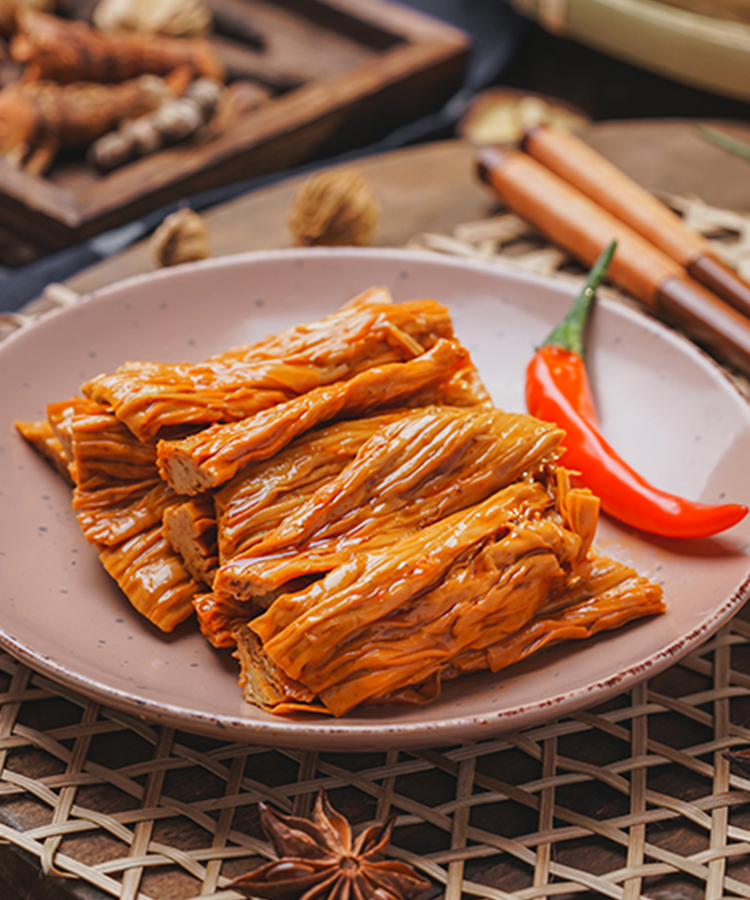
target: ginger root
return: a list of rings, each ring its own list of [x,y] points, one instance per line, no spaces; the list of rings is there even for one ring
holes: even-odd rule
[[[82,84],[59,85],[48,81],[18,82],[9,85],[0,92],[0,155],[11,164],[24,167],[31,174],[41,174],[47,169],[60,149],[85,147],[126,119],[143,115],[156,108],[172,93],[164,79],[146,75],[116,85]]]
[[[104,135],[94,142],[89,149],[88,159],[102,171],[109,171],[134,159],[143,157],[186,138],[193,134],[212,118],[222,94],[222,86],[206,78],[197,80],[188,87],[183,96],[167,98],[152,112],[124,123],[119,129]]]
[[[68,21],[20,6],[16,15],[18,30],[11,44],[11,56],[18,62],[26,64],[26,79],[42,78],[64,83],[80,81],[117,82],[144,74],[166,75],[181,66],[188,65],[198,74],[220,82],[224,80],[224,67],[211,45],[202,38],[175,38],[162,35],[119,32],[108,35],[80,21]]]

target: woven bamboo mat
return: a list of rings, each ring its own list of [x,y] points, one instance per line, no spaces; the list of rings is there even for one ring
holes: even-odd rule
[[[483,742],[431,751],[335,754],[265,748],[211,740],[156,727],[102,707],[35,674],[6,655],[0,657],[0,837],[34,856],[48,875],[72,875],[107,895],[127,900],[238,897],[224,887],[230,879],[273,856],[258,825],[257,801],[304,815],[320,786],[359,829],[393,812],[398,816],[390,854],[411,863],[433,881],[426,897],[532,900],[551,897],[684,898],[750,897],[750,778],[732,772],[722,751],[750,743],[750,623],[740,617],[675,667],[603,706],[539,727]]]
[[[320,787],[359,830],[393,812],[398,815],[390,855],[410,862],[432,881],[425,897],[511,899],[611,897],[620,900],[750,897],[750,777],[732,769],[723,752],[750,744],[750,615],[740,614],[716,636],[676,665],[601,706],[537,727],[486,741],[428,751],[398,751],[347,754],[274,749],[220,741],[159,727],[94,703],[0,653],[0,838],[33,859],[44,874],[42,883],[62,885],[66,897],[171,900],[240,897],[226,887],[231,879],[273,857],[260,829],[257,804],[260,799],[285,812],[306,815]],[[562,253],[547,246],[521,221],[508,214],[460,227],[453,235],[418,235],[410,245],[485,259],[498,257],[564,277],[580,277]],[[699,220],[701,229],[721,244],[722,253],[740,268],[750,256],[750,216],[717,225],[715,211]],[[34,308],[2,320],[6,332],[25,325],[44,307],[77,299],[64,289],[54,288]],[[31,900],[49,896],[41,886]]]

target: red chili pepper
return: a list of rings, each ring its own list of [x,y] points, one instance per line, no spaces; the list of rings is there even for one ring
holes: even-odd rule
[[[529,413],[541,419],[554,422],[566,431],[565,451],[561,460],[565,466],[580,473],[579,481],[600,498],[602,509],[614,518],[641,530],[667,537],[700,538],[711,536],[736,525],[748,513],[748,507],[738,504],[709,505],[692,501],[661,491],[650,484],[622,459],[600,433],[589,382],[583,359],[583,329],[598,286],[605,274],[615,248],[614,242],[601,256],[591,271],[586,286],[563,321],[553,331],[531,360],[526,373],[526,402]]]

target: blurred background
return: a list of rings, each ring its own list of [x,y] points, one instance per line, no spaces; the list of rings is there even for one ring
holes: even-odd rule
[[[742,130],[750,118],[750,4],[744,0],[541,0],[411,0],[400,4],[388,0],[283,2],[272,4],[220,0],[211,4],[219,50],[247,83],[248,56],[251,78],[267,92],[258,110],[254,99],[234,138],[204,128],[193,138],[112,171],[97,171],[88,158],[62,151],[45,171],[30,176],[15,163],[0,167],[0,311],[13,311],[37,297],[50,282],[59,283],[144,239],[180,205],[200,212],[319,168],[441,140],[467,136],[467,122],[474,126],[480,106],[484,117],[490,97],[499,116],[497,102],[529,97],[561,109],[579,124],[654,120],[721,121]],[[331,100],[315,122],[305,118],[302,97],[341,94],[344,65],[350,65],[353,80],[381,65],[384,71],[377,89],[363,87],[358,97],[350,83],[347,103]],[[682,154],[680,141],[649,149],[653,132],[646,130],[627,154],[655,157],[659,173],[670,164],[666,156]],[[56,15],[93,21],[97,4],[89,0],[61,0]],[[284,28],[299,38],[310,28],[304,61],[282,60],[274,48],[289,44]],[[403,44],[423,55],[387,75],[386,61]],[[730,191],[729,174],[740,191],[734,207],[745,208],[743,170],[732,160],[723,187]],[[4,58],[17,67],[12,34]],[[285,121],[283,130],[271,124],[275,106]],[[268,137],[259,139],[252,132],[251,121]],[[430,21],[445,27],[445,32],[431,31]],[[690,154],[678,163],[684,168],[692,164]],[[708,160],[721,167],[720,156]]]

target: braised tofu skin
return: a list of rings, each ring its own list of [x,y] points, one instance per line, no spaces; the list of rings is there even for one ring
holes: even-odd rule
[[[566,434],[550,423],[495,408],[445,307],[431,299],[394,303],[386,289],[373,287],[326,317],[194,363],[128,362],[83,384],[80,396],[49,404],[46,421],[17,423],[20,434],[72,485],[72,504],[82,531],[133,608],[165,633],[195,614],[199,630],[218,652],[230,650],[239,662],[239,682],[247,701],[274,715],[345,715],[363,704],[430,703],[446,683],[477,672],[498,672],[546,647],[591,636],[665,609],[661,587],[594,549],[600,501],[589,491],[572,486],[568,472],[558,464]]]

